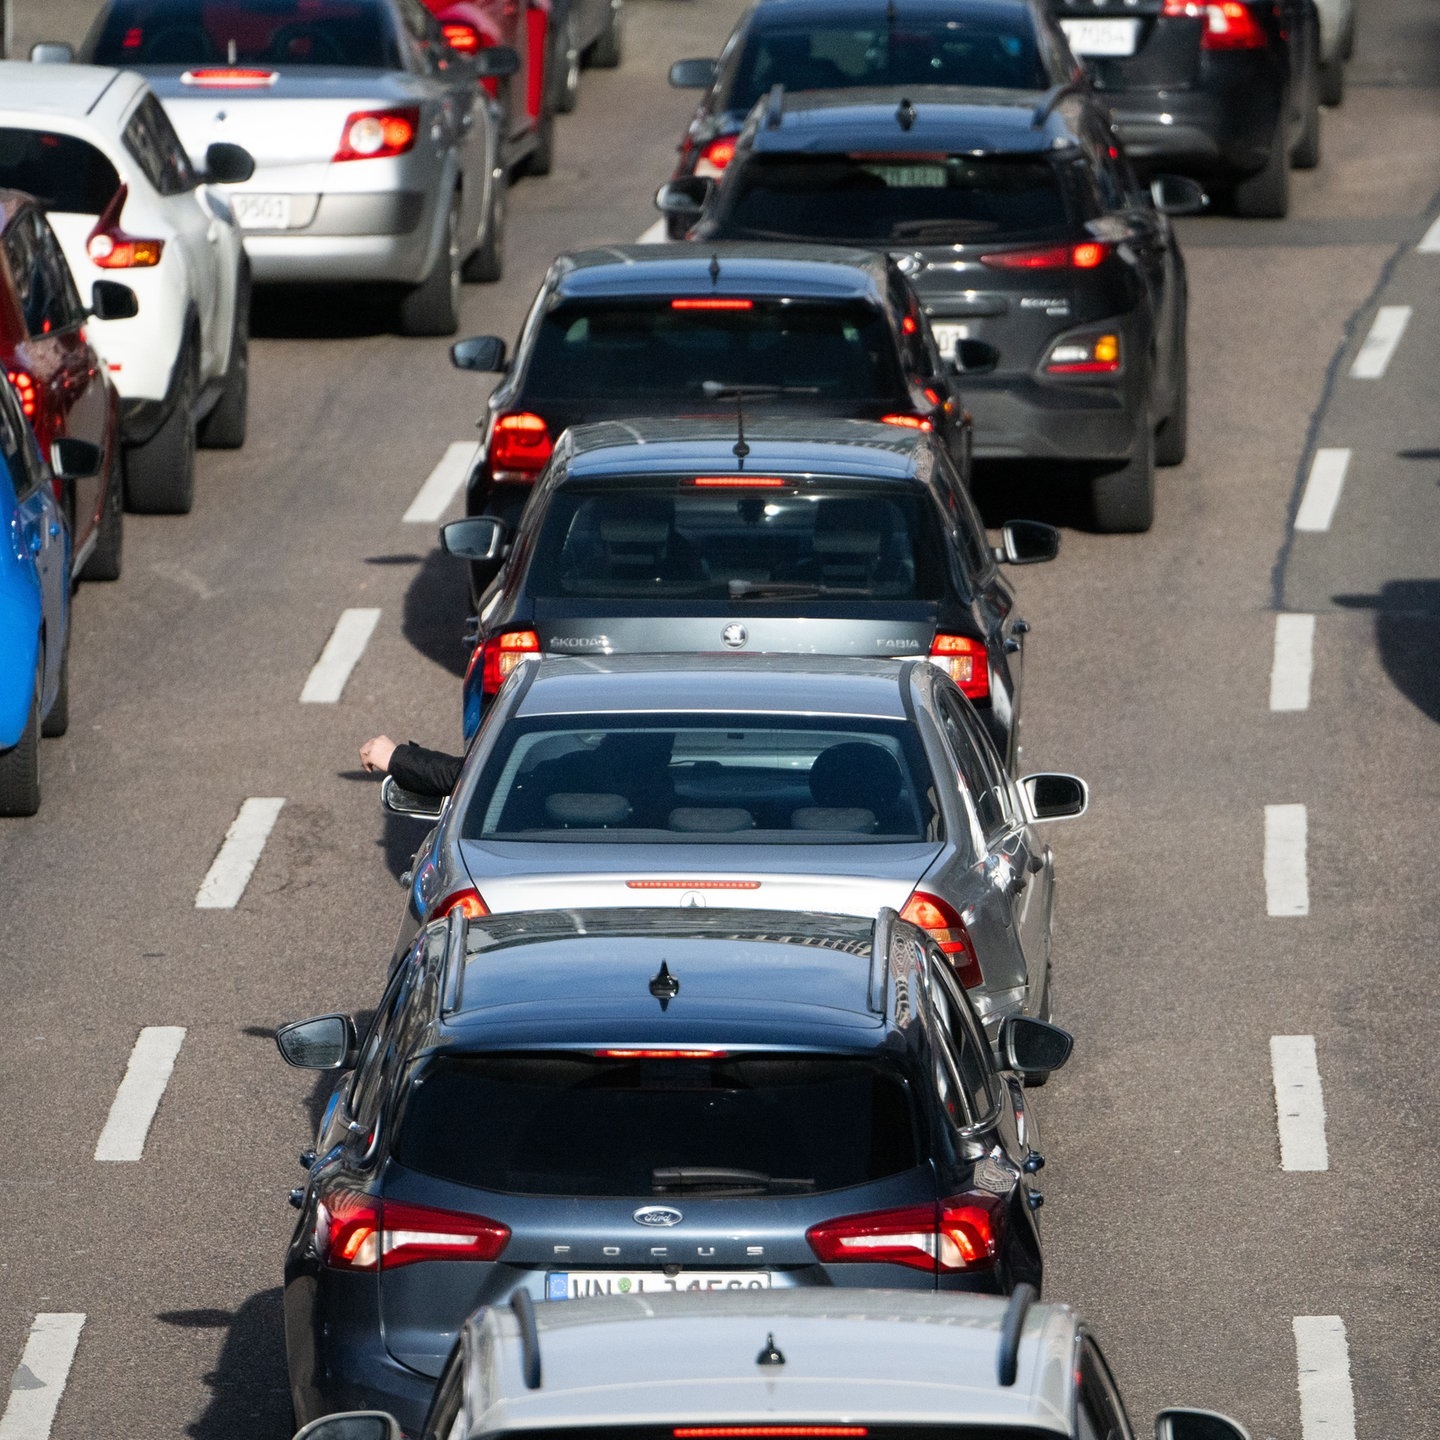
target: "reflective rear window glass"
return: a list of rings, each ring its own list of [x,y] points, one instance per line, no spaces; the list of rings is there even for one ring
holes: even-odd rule
[[[42,130],[0,126],[0,187],[30,193],[49,211],[99,216],[119,189],[119,176],[105,154],[83,140]]]
[[[863,1058],[776,1054],[674,1059],[631,1059],[552,1054],[439,1059],[413,1082],[398,1126],[394,1155],[405,1167],[461,1184],[514,1193],[581,1196],[674,1197],[689,1195],[804,1195],[864,1184],[913,1169],[921,1159],[915,1103],[904,1079],[890,1067]]]

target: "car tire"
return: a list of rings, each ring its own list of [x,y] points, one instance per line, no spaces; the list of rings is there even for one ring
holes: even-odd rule
[[[1174,397],[1170,413],[1157,428],[1155,439],[1155,465],[1162,467],[1171,467],[1181,465],[1186,457],[1188,442],[1188,357],[1185,339],[1182,335],[1178,354],[1175,361],[1176,376]]]
[[[610,11],[605,28],[590,48],[587,58],[592,68],[611,69],[619,67],[622,62],[624,45],[624,13],[623,0],[612,0]]]
[[[1307,101],[1300,135],[1291,153],[1291,162],[1294,168],[1302,170],[1315,169],[1320,162],[1321,150],[1319,81],[1318,76]]]
[[[568,13],[559,31],[551,59],[552,73],[555,77],[552,98],[552,109],[555,113],[568,114],[575,110],[579,96],[581,64],[581,51],[576,34],[573,11]]]
[[[248,266],[242,268],[240,285],[237,291],[235,317],[228,365],[220,399],[198,427],[197,440],[201,447],[213,449],[237,449],[242,447],[246,437],[248,401],[248,356],[250,321],[250,287]]]
[[[1155,436],[1148,408],[1137,417],[1137,453],[1121,467],[1098,475],[1091,482],[1091,509],[1094,528],[1105,533],[1142,533],[1150,529],[1154,519],[1155,475]]]
[[[1266,164],[1259,172],[1236,183],[1232,193],[1232,205],[1236,215],[1245,218],[1283,218],[1288,214],[1289,194],[1289,158],[1284,140],[1284,124],[1282,120]]]
[[[39,704],[39,679],[37,674],[28,720],[20,739],[14,747],[0,753],[0,817],[23,817],[36,815],[40,805],[39,750],[40,723]]]
[[[475,283],[492,283],[501,280],[503,271],[503,250],[508,178],[502,167],[492,179],[490,204],[485,226],[485,237],[481,244],[467,257],[462,268],[462,276],[465,281]]]
[[[398,323],[400,332],[407,336],[447,336],[455,334],[459,327],[459,304],[461,283],[460,222],[459,196],[455,194],[450,203],[442,246],[430,273],[422,283],[407,292],[400,301]]]
[[[123,554],[124,481],[121,466],[118,438],[112,449],[112,457],[103,509],[98,528],[96,543],[79,576],[82,581],[115,581],[121,577]]]
[[[70,631],[68,625],[62,648],[58,689],[54,702],[42,722],[40,732],[44,738],[59,738],[68,731],[70,719],[69,673],[70,643]]]
[[[128,447],[124,459],[126,507],[135,513],[188,514],[194,505],[196,427],[193,414],[197,384],[193,345],[188,345],[181,359],[182,377],[172,410],[148,441]]]
[[[1321,65],[1318,82],[1320,103],[1328,107],[1336,107],[1343,103],[1344,95],[1344,62],[1338,54],[1329,62]]]
[[[554,112],[547,103],[543,108],[537,128],[535,145],[524,160],[523,171],[525,175],[538,178],[549,175],[553,169],[554,155]]]

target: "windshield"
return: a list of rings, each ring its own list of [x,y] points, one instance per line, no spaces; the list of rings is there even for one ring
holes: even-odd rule
[[[1039,56],[1028,9],[1017,4],[1010,12],[980,16],[917,16],[902,12],[889,24],[878,11],[871,23],[853,18],[807,18],[803,24],[755,24],[742,52],[727,109],[746,112],[777,82],[789,92],[853,88],[935,85],[1044,90],[1049,82]]]
[[[724,298],[725,309],[704,308],[704,297],[587,305],[568,302],[544,316],[524,381],[527,399],[538,404],[546,400],[629,399],[638,394],[646,399],[709,404],[704,385],[762,385],[809,398],[896,402],[905,392],[895,341],[882,313],[870,304]]]
[[[86,60],[100,65],[300,65],[387,69],[401,69],[397,47],[381,0],[267,0],[258,4],[235,0],[115,0],[100,19],[86,47]]]
[[[858,485],[762,476],[756,488],[738,488],[733,477],[701,477],[663,485],[630,480],[595,488],[576,485],[555,492],[526,579],[526,591],[537,600],[571,598],[660,600],[684,598],[736,605],[791,599],[936,601],[946,594],[946,567],[940,525],[928,492],[916,487]]]
[[[981,157],[941,154],[874,155],[864,154],[796,155],[750,155],[731,185],[724,187],[718,234],[724,238],[780,238],[868,244],[885,243],[956,244],[1059,237],[1067,233],[1067,206],[1060,175],[1046,157]]]
[[[821,723],[809,718],[739,715],[540,717],[510,721],[502,732],[469,799],[461,838],[626,843],[813,843],[912,842],[936,838],[940,827],[930,796],[933,783],[914,727],[904,722],[845,718]]]
[[[623,1059],[564,1053],[441,1059],[412,1084],[398,1128],[396,1159],[410,1169],[466,1185],[514,1193],[577,1196],[783,1195],[819,1193],[882,1179],[915,1168],[920,1158],[914,1102],[905,1081],[891,1069],[862,1058],[781,1054],[673,1059]]]

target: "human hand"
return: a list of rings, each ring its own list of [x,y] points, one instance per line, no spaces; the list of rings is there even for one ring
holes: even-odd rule
[[[368,772],[388,773],[389,764],[397,744],[387,736],[382,734],[371,739],[361,746],[359,753],[363,768]]]

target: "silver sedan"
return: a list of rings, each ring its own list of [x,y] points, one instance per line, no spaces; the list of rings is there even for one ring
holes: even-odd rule
[[[523,663],[502,689],[470,752],[456,789],[415,860],[397,955],[422,923],[461,907],[472,914],[585,907],[706,904],[868,916],[889,905],[936,936],[992,1033],[1004,1016],[1022,1012],[1048,1019],[1054,861],[1036,826],[1085,812],[1089,796],[1083,781],[1063,774],[1010,778],[976,714],[955,684],[925,660],[894,662],[813,657],[736,656],[547,657]],[[386,804],[407,814],[425,807],[389,783]]]

